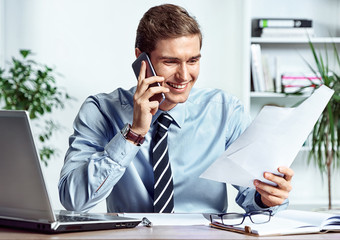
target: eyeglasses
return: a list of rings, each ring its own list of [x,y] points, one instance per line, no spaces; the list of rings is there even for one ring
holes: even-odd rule
[[[253,211],[248,213],[242,214],[244,213],[230,213],[214,214],[210,214],[210,219],[211,223],[219,221],[223,224],[228,226],[232,226],[241,225],[244,221],[246,217],[249,217],[252,223],[256,224],[260,224],[269,222],[271,218],[272,214],[272,210],[263,210],[261,211]]]

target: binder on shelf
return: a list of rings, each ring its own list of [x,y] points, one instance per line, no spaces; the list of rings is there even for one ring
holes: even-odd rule
[[[252,44],[251,47],[251,64],[252,82],[253,90],[256,92],[273,92],[275,91],[274,82],[270,69],[268,59],[266,55],[262,55],[261,50],[261,46],[258,44]]]
[[[254,89],[254,91],[258,92],[262,92],[265,90],[264,83],[264,78],[262,64],[261,50],[261,46],[258,44],[252,44],[251,47],[251,66],[252,78]]]
[[[312,26],[312,20],[308,19],[292,19],[274,18],[265,18],[261,19],[257,19],[257,27],[260,28],[311,28]]]
[[[278,18],[256,18],[252,20],[252,36],[257,37],[299,37],[303,36],[304,37],[308,35],[310,36],[314,36],[313,21],[310,19],[300,19]]]

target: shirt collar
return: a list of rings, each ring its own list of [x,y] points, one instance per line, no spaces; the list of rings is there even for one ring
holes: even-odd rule
[[[186,111],[185,112],[186,106],[186,102],[182,103],[179,103],[172,109],[166,112],[174,119],[174,122],[180,129],[183,124],[185,119],[185,115]],[[152,120],[152,124],[154,124],[157,119],[161,113],[165,112],[166,111],[158,110],[156,114],[153,116]]]

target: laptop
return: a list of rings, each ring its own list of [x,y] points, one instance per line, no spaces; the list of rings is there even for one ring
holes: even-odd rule
[[[138,225],[142,221],[138,219],[109,214],[95,214],[63,211],[55,212],[53,211],[41,168],[39,156],[33,138],[28,113],[24,111],[0,110],[0,225],[10,227],[29,229],[49,233],[111,229],[122,228],[132,228]]]

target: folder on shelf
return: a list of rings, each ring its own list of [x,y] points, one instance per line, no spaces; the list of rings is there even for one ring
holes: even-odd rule
[[[262,54],[261,50],[261,46],[258,44],[252,44],[251,47],[251,64],[252,82],[253,90],[256,92],[274,92],[275,90],[274,84],[274,80],[271,74],[270,68],[267,56]]]
[[[252,44],[251,47],[251,68],[252,78],[254,89],[254,91],[258,92],[262,92],[265,91],[264,78],[263,72],[261,50],[261,46],[258,44]]]
[[[280,18],[263,18],[255,20],[257,21],[257,27],[260,28],[311,28],[312,26],[312,20],[308,19],[298,19]]]
[[[286,38],[297,37],[314,36],[313,20],[309,19],[300,19],[278,18],[258,18],[252,20],[252,36],[257,37],[261,37],[265,38],[267,37],[271,38],[276,37]]]

